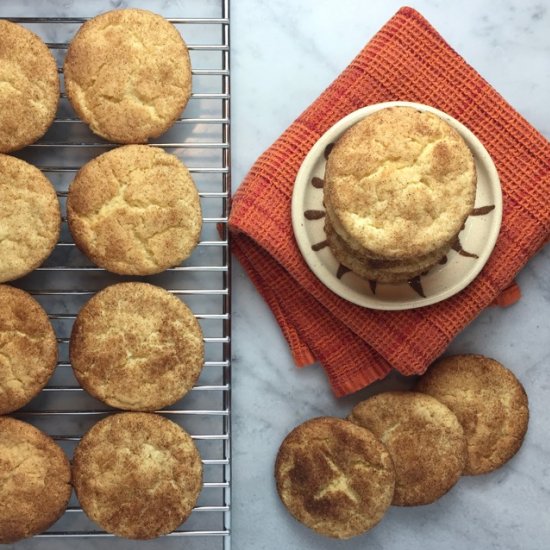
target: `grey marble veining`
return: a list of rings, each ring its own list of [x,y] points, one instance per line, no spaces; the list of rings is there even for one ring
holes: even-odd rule
[[[547,247],[517,277],[523,292],[522,301],[508,309],[489,308],[450,344],[449,352],[476,352],[495,357],[516,372],[526,388],[530,400],[531,418],[525,444],[513,461],[492,474],[462,479],[450,493],[433,505],[414,508],[392,508],[377,528],[365,535],[345,542],[321,538],[293,520],[276,497],[272,467],[278,447],[285,434],[301,421],[323,414],[343,416],[360,400],[385,388],[408,387],[412,382],[395,374],[355,395],[336,401],[319,366],[295,369],[284,339],[270,312],[238,264],[234,263],[233,308],[233,548],[240,550],[326,549],[419,550],[508,549],[545,550],[550,548],[550,446],[548,435],[550,424],[550,281],[550,253]],[[302,1],[232,0],[232,106],[233,184],[235,189],[252,163],[337,75],[402,3],[394,0],[306,0]],[[550,0],[519,0],[446,2],[442,0],[424,0],[411,2],[474,67],[535,127],[550,138]],[[0,2],[0,15],[88,15],[123,5],[146,7],[169,16],[217,5],[214,0],[193,0],[128,2],[97,0],[91,2],[7,0]],[[206,550],[212,547],[202,539],[163,539],[146,543],[111,540],[71,541],[35,539],[18,544],[14,548],[65,550],[70,548],[161,549],[188,548]]]
[[[550,396],[550,255],[548,247],[527,265],[518,278],[523,292],[523,299],[510,309],[489,308],[450,344],[449,353],[479,352],[494,357],[515,371],[524,384],[530,399],[531,421],[524,446],[511,462],[490,475],[464,478],[451,492],[433,505],[414,508],[392,508],[379,525],[364,536],[342,542],[321,538],[293,520],[277,498],[273,480],[274,459],[281,440],[295,425],[311,417],[324,414],[343,416],[360,400],[383,389],[409,387],[412,381],[396,375],[340,401],[333,398],[320,366],[295,369],[285,342],[270,312],[238,265],[234,268],[234,394],[233,543],[239,550],[332,549],[436,550],[474,548],[545,550],[550,547],[550,446],[547,435],[550,419],[547,403]],[[237,186],[251,164],[321,92],[339,74],[374,33],[403,5],[399,1],[365,2],[352,0],[304,2],[239,0],[233,4],[233,178]],[[408,3],[427,17],[449,43],[546,137],[550,137],[550,2],[487,1],[448,2],[433,0]]]

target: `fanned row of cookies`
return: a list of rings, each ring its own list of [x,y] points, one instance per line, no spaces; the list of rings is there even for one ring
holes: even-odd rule
[[[285,506],[296,519],[322,535],[345,539],[364,533],[377,524],[391,504],[398,506],[414,506],[432,503],[448,492],[457,482],[461,475],[476,475],[490,472],[503,465],[519,450],[527,429],[529,415],[527,394],[513,373],[494,360],[478,355],[458,355],[445,358],[436,363],[418,381],[414,391],[380,393],[356,405],[347,420],[329,417],[314,418],[296,427],[282,442],[275,464],[275,475],[278,493]]]
[[[162,17],[144,10],[129,9],[107,12],[82,25],[70,45],[63,68],[66,94],[78,116],[98,135],[113,142],[130,145],[112,150],[85,164],[71,183],[67,199],[67,221],[76,245],[98,266],[121,275],[148,275],[161,272],[186,260],[197,245],[203,223],[199,195],[188,169],[176,156],[143,144],[171,128],[191,96],[191,66],[187,46],[176,28]],[[150,412],[124,412],[105,417],[86,433],[75,450],[72,466],[56,441],[28,423],[0,415],[0,501],[10,506],[0,506],[0,543],[9,543],[44,531],[63,514],[71,494],[71,479],[84,512],[108,532],[129,538],[148,539],[172,532],[188,517],[196,503],[202,486],[202,461],[191,436],[171,420]],[[74,324],[70,342],[70,358],[77,381],[91,394],[114,408],[135,411],[154,411],[172,404],[184,396],[197,381],[204,363],[204,342],[200,325],[187,305],[164,289],[145,283],[121,283],[105,288],[84,305]],[[54,186],[37,168],[8,154],[40,140],[53,122],[61,94],[56,61],[40,38],[22,26],[1,20],[0,29],[0,283],[15,280],[33,271],[43,263],[58,242],[62,218]],[[27,404],[48,383],[57,363],[57,339],[46,313],[31,294],[0,284],[0,414],[8,414]]]

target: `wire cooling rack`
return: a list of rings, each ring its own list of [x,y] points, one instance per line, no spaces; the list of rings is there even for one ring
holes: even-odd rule
[[[193,93],[187,107],[172,129],[151,144],[161,146],[183,160],[189,168],[199,189],[204,218],[201,240],[191,258],[181,265],[156,276],[141,278],[118,277],[90,264],[73,243],[65,222],[65,205],[68,187],[80,167],[90,159],[114,147],[91,133],[77,118],[64,93],[62,67],[68,43],[79,27],[88,18],[74,17],[52,18],[40,17],[8,18],[31,29],[44,39],[57,59],[62,86],[61,100],[56,120],[44,138],[16,155],[40,168],[55,186],[64,215],[60,241],[45,264],[15,284],[31,293],[46,309],[56,331],[59,349],[59,360],[55,373],[46,388],[26,407],[13,415],[33,424],[54,437],[70,457],[84,432],[112,410],[90,396],[80,388],[70,369],[68,346],[72,324],[82,305],[96,292],[108,285],[125,280],[144,280],[163,287],[184,300],[191,308],[201,324],[205,338],[206,361],[199,382],[181,401],[160,413],[182,425],[192,436],[200,450],[204,466],[204,485],[198,504],[188,520],[170,536],[187,538],[185,548],[230,549],[230,310],[230,260],[227,225],[230,190],[230,128],[229,0],[194,5],[193,17],[169,19],[180,30],[189,47],[193,69]],[[40,538],[110,537],[84,515],[73,493],[67,513]],[[208,17],[196,16],[203,5]],[[34,541],[32,548],[40,547],[40,541]],[[113,546],[112,538],[104,543]]]

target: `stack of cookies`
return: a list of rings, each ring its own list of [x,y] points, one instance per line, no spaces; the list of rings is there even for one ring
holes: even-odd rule
[[[345,539],[368,531],[380,521],[391,504],[398,506],[414,506],[432,503],[447,493],[458,481],[461,475],[475,475],[491,472],[506,463],[519,450],[527,429],[529,415],[527,396],[522,386],[513,373],[494,360],[478,355],[457,355],[440,360],[418,381],[415,391],[381,393],[357,404],[346,420],[328,417],[311,419],[295,428],[282,442],[275,464],[275,475],[278,493],[283,503],[295,518],[317,532],[326,536]]]
[[[388,283],[396,283],[406,281],[427,271],[443,259],[457,239],[466,219],[473,209],[476,192],[476,171],[472,153],[459,133],[442,119],[434,114],[408,107],[394,107],[381,110],[367,117],[347,130],[334,145],[328,157],[325,174],[324,203],[326,208],[325,229],[329,245],[335,257],[341,264],[365,279]]]

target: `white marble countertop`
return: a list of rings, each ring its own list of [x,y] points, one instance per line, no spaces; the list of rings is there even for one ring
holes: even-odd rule
[[[547,247],[518,276],[524,298],[510,309],[488,309],[452,343],[449,352],[476,352],[497,358],[516,373],[525,386],[530,399],[531,420],[524,446],[511,462],[490,475],[462,479],[450,493],[433,505],[407,509],[394,507],[373,531],[355,539],[342,542],[321,538],[292,519],[276,495],[272,473],[275,454],[283,437],[298,423],[317,415],[346,415],[353,405],[372,392],[408,384],[397,376],[341,401],[333,398],[321,368],[314,366],[299,370],[294,367],[286,345],[272,315],[238,265],[234,269],[233,472],[233,544],[238,550],[329,549],[439,550],[444,549],[550,549],[550,445],[549,440],[550,414],[547,404],[550,397],[550,252]],[[258,155],[306,108],[349,62],[375,32],[402,6],[402,2],[345,0],[259,2],[255,0],[235,0],[232,11],[233,175],[235,188]],[[445,39],[539,130],[550,138],[550,1],[509,2],[425,0],[409,2],[436,27]]]
[[[233,436],[232,547],[238,550],[375,549],[393,550],[488,549],[550,549],[550,439],[550,365],[550,256],[548,247],[525,267],[518,279],[524,295],[521,301],[509,309],[489,308],[451,344],[449,352],[475,352],[494,357],[512,369],[524,384],[530,399],[531,419],[523,449],[507,465],[490,475],[464,478],[450,493],[433,505],[407,509],[394,507],[373,531],[350,541],[335,541],[320,537],[292,519],[277,498],[273,477],[273,464],[279,444],[288,431],[303,420],[320,415],[345,416],[356,402],[385,387],[404,387],[410,382],[396,375],[353,396],[337,401],[332,395],[321,368],[314,366],[299,370],[294,367],[287,346],[271,314],[236,261],[234,265],[233,306]],[[321,0],[290,1],[233,0],[232,5],[232,97],[233,185],[235,189],[252,163],[317,96],[331,82],[380,27],[399,9],[401,1]],[[543,134],[550,138],[550,0],[465,1],[421,0],[409,2],[439,30],[445,39]],[[178,7],[201,0],[112,2],[97,0],[85,4],[69,1],[19,2],[2,0],[0,15],[32,15],[38,10],[44,15],[90,14],[125,5],[145,7],[168,16],[178,16]],[[35,539],[13,546],[17,548],[55,549],[84,548],[204,548],[196,541],[164,539],[147,543],[106,540],[83,541]]]

